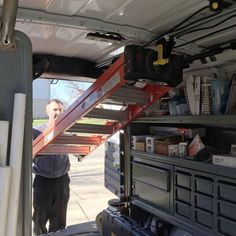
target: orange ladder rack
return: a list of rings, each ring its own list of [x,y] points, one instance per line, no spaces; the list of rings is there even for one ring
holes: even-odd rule
[[[123,128],[143,112],[148,107],[154,103],[165,94],[169,91],[169,87],[161,85],[146,85],[142,88],[137,88],[132,86],[128,86],[124,78],[124,53],[120,58],[105,71],[60,117],[56,120],[54,125],[52,125],[42,132],[42,134],[33,141],[33,157],[39,154],[65,154],[67,153],[83,155],[87,155],[115,133]],[[103,125],[83,124],[76,122],[83,117],[95,118],[108,120],[110,120]],[[96,106],[102,103],[122,105],[122,110],[102,109]]]

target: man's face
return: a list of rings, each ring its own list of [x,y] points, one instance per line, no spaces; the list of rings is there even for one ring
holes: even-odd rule
[[[51,103],[47,105],[46,110],[46,112],[49,118],[49,121],[50,123],[55,121],[63,112],[64,107],[63,106],[61,103],[51,102]]]

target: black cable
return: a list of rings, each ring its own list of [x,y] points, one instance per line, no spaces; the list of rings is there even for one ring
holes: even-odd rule
[[[206,7],[203,7],[197,11],[186,18],[178,24],[166,32],[160,35],[154,39],[150,41],[144,45],[143,45],[144,47],[148,46],[155,41],[159,39],[165,35],[170,33],[174,30],[178,28],[180,26],[186,22],[191,18],[204,10],[209,8],[209,6],[204,6]]]
[[[180,34],[174,35],[178,38],[184,35],[196,32],[203,30],[205,30],[213,28],[220,25],[225,22],[231,19],[232,18],[236,17],[236,13],[235,15],[233,15],[221,21],[214,25],[209,26],[196,29],[194,29],[189,31],[181,32]]]
[[[174,47],[175,49],[179,47],[185,46],[186,45],[197,41],[210,36],[223,31],[234,27],[236,26],[236,24],[229,26],[223,29],[218,30],[202,36],[198,38],[192,40],[180,45]]]
[[[204,17],[191,22],[188,24],[180,28],[173,32],[179,31],[186,28],[186,27],[191,26],[191,28],[199,26],[199,25],[207,23],[209,21],[201,23],[200,23],[196,25],[194,25],[194,24],[205,20],[213,17],[219,14],[221,12],[219,11],[209,16]]]
[[[181,22],[175,26],[171,29],[168,31],[174,31],[172,30],[176,29],[190,19],[194,16],[201,12],[202,11],[209,8],[209,6],[206,6],[202,8],[197,11],[189,16]]]

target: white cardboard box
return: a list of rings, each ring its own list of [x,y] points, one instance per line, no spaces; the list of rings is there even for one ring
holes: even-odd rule
[[[150,136],[146,136],[146,152],[152,152],[153,154],[154,150],[154,143],[155,137]]]
[[[229,167],[236,168],[236,155],[228,154],[224,154],[226,155],[213,155],[213,164]]]
[[[147,136],[143,135],[140,135],[134,136],[134,134],[131,138],[131,149],[136,150],[137,150],[137,142],[140,141],[145,141],[145,137]]]
[[[236,144],[231,144],[231,154],[236,155]]]

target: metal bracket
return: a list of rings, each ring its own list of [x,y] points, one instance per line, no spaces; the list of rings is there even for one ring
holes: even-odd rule
[[[18,0],[5,0],[3,3],[0,26],[0,46],[3,48],[10,48],[14,46],[15,44],[13,43],[14,39],[14,29],[16,20],[17,8],[18,4]]]

